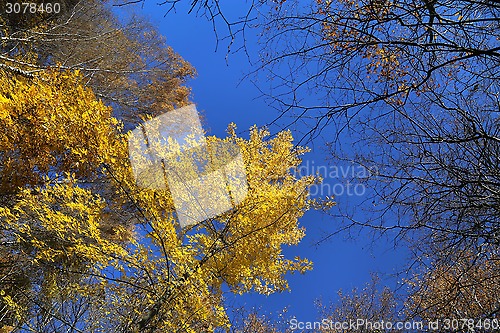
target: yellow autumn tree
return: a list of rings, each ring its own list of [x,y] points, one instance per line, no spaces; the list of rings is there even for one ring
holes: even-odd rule
[[[150,189],[137,186],[132,170],[128,152],[129,133],[125,133],[120,122],[112,117],[112,109],[104,105],[84,83],[81,73],[55,70],[40,72],[29,78],[0,72],[0,177],[0,330],[55,332],[61,330],[79,332],[212,332],[218,329],[228,329],[230,325],[224,304],[224,290],[236,293],[257,292],[267,294],[288,289],[285,274],[289,272],[304,272],[312,267],[307,259],[283,257],[282,246],[298,244],[305,233],[297,221],[311,205],[307,189],[316,179],[309,177],[297,178],[290,170],[300,164],[300,157],[307,149],[295,147],[290,132],[282,132],[269,140],[267,131],[252,128],[249,140],[237,137],[231,125],[228,138],[206,138],[209,144],[225,143],[239,146],[245,164],[248,189],[245,199],[230,211],[183,229],[179,226],[171,192],[167,189]]]
[[[165,38],[148,20],[133,12],[117,14],[109,0],[90,0],[86,1],[62,0],[57,2],[58,7],[57,14],[52,8],[56,3],[39,4],[37,13],[31,13],[29,7],[24,14],[24,4],[20,14],[6,8],[14,3],[9,0],[0,0],[0,7],[5,9],[0,14],[0,68],[28,76],[41,70],[57,66],[69,70],[79,70],[86,79],[85,84],[93,89],[94,93],[108,105],[112,104],[114,115],[118,117],[129,127],[137,125],[143,115],[156,115],[189,103],[190,89],[184,83],[195,74],[193,67],[176,53],[166,43]],[[43,12],[45,8],[53,11]]]

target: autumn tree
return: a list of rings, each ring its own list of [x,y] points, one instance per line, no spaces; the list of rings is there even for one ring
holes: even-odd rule
[[[434,322],[439,321],[441,333],[454,328],[464,326],[464,330],[479,332],[498,329],[499,323],[500,305],[498,299],[499,292],[498,269],[499,261],[498,254],[490,251],[472,252],[468,251],[464,253],[457,251],[454,255],[453,263],[444,263],[440,261],[435,261],[416,278],[412,279],[410,283],[411,288],[409,297],[406,302],[406,312],[410,318],[417,318],[426,322]],[[448,324],[448,329],[444,326]]]
[[[0,140],[1,164],[0,252],[2,260],[0,268],[1,325],[21,331],[54,332],[62,329],[85,332],[103,331],[114,332],[158,331],[209,332],[218,327],[229,327],[223,301],[223,287],[237,293],[253,291],[267,294],[287,289],[286,272],[303,272],[311,268],[310,262],[302,258],[286,259],[281,252],[282,244],[298,244],[304,233],[297,220],[310,206],[306,189],[315,180],[310,177],[297,179],[289,170],[300,163],[299,156],[307,150],[294,147],[290,132],[283,132],[268,141],[266,131],[253,129],[249,140],[239,138],[232,132],[226,139],[208,138],[212,141],[232,142],[241,148],[247,172],[248,192],[246,199],[233,210],[184,230],[179,228],[171,195],[168,189],[145,189],[137,186],[131,170],[127,147],[127,135],[122,129],[122,124],[112,117],[112,109],[104,105],[85,84],[85,77],[80,73],[55,70],[37,73],[30,78],[2,73],[0,117],[4,130]]]
[[[1,14],[0,123],[3,130],[0,140],[0,330],[51,332],[63,330],[77,332],[209,332],[230,327],[223,301],[223,290],[239,293],[254,291],[267,294],[288,289],[285,274],[289,272],[303,272],[311,268],[311,262],[300,258],[286,259],[281,252],[282,245],[298,244],[304,233],[297,220],[311,205],[307,197],[307,187],[316,180],[310,177],[298,179],[288,170],[300,164],[299,156],[306,150],[293,146],[290,132],[283,132],[268,141],[266,131],[253,129],[249,140],[237,138],[233,131],[226,139],[208,138],[211,143],[232,143],[241,149],[247,172],[248,191],[245,201],[224,214],[206,220],[187,229],[180,228],[169,189],[146,189],[138,186],[132,172],[128,152],[127,128],[188,102],[189,89],[183,86],[185,79],[193,74],[193,69],[169,48],[155,30],[144,21],[133,17],[125,24],[119,22],[104,1],[66,2],[58,15],[18,16]]]
[[[0,49],[0,65],[3,69],[26,76],[54,66],[67,70],[79,70],[86,79],[85,85],[92,87],[96,95],[108,105],[113,105],[114,115],[125,122],[125,126],[129,129],[138,124],[144,115],[158,115],[165,111],[186,105],[188,101],[189,89],[184,84],[186,80],[194,75],[194,69],[167,45],[164,37],[146,20],[134,14],[123,14],[119,20],[112,11],[111,4],[107,1],[62,1],[59,13],[40,12],[19,14],[3,11],[0,15],[0,35],[2,43]],[[1,1],[2,8],[6,8],[6,1]]]
[[[312,177],[297,178],[288,170],[300,164],[299,156],[306,151],[293,145],[290,132],[283,132],[268,141],[266,131],[253,129],[249,141],[236,137],[233,130],[226,139],[208,138],[211,143],[232,143],[241,149],[247,171],[248,193],[245,200],[231,211],[183,230],[178,223],[172,197],[168,189],[145,189],[137,186],[129,161],[127,128],[188,102],[189,89],[182,85],[193,69],[171,50],[152,27],[142,20],[133,18],[126,24],[119,23],[104,2],[66,2],[60,15],[32,16],[27,20],[1,14],[2,56],[1,60],[0,121],[3,129],[0,144],[0,330],[51,332],[63,330],[79,332],[148,332],[159,331],[206,332],[230,327],[223,303],[223,289],[238,293],[253,291],[267,294],[287,289],[286,272],[303,272],[311,268],[310,262],[302,258],[285,259],[281,253],[282,244],[297,244],[305,232],[298,224],[298,219],[312,204],[307,197],[307,187],[315,181]]]

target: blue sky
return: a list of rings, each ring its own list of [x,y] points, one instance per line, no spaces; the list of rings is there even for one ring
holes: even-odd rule
[[[166,38],[169,45],[197,69],[197,77],[188,83],[193,91],[192,100],[205,118],[203,126],[211,135],[224,136],[228,123],[235,122],[242,136],[246,136],[248,128],[253,125],[264,126],[273,120],[277,115],[273,109],[266,105],[257,88],[250,81],[241,79],[253,69],[243,51],[227,56],[227,44],[221,43],[216,53],[216,39],[211,23],[204,18],[187,14],[187,7],[179,6],[176,12],[171,12],[164,17],[167,7],[157,6],[155,1],[146,0],[143,7],[139,12],[148,17]],[[306,227],[307,236],[299,246],[285,249],[285,255],[291,257],[298,255],[311,259],[314,263],[314,270],[303,275],[295,275],[289,276],[291,292],[268,296],[256,295],[235,296],[227,301],[236,305],[255,306],[268,313],[275,313],[287,306],[289,316],[294,316],[303,321],[318,319],[318,312],[314,302],[320,298],[327,302],[334,299],[339,289],[347,291],[355,287],[363,288],[364,283],[369,281],[371,272],[380,272],[383,283],[394,283],[390,276],[402,268],[407,254],[400,248],[394,249],[391,237],[378,239],[375,244],[368,232],[354,233],[349,240],[346,235],[337,236],[316,246],[316,242],[338,227],[339,220],[319,212],[308,212],[301,220],[301,224]],[[325,161],[327,157],[319,141],[304,158],[311,165],[328,167],[330,171],[336,165]],[[335,198],[339,206],[356,210],[361,201],[358,197],[344,194]],[[258,47],[256,33],[246,35],[247,48],[253,60],[257,60]],[[226,12],[235,16],[245,12],[244,8],[238,6],[244,2],[232,1]],[[334,178],[326,181],[333,186],[343,180]],[[270,128],[271,132],[275,132],[280,129],[275,126]]]

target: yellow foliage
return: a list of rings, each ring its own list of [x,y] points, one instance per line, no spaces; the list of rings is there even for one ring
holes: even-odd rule
[[[42,74],[32,80],[20,77],[9,77],[5,72],[0,72],[0,142],[3,166],[0,172],[0,191],[12,192],[23,186],[42,184],[46,175],[67,172],[74,172],[80,177],[88,177],[95,173],[101,162],[109,156],[109,149],[116,135],[115,129],[118,123],[111,115],[111,109],[98,101],[92,91],[81,84],[81,78],[78,73],[61,73],[54,71]]]
[[[247,175],[248,191],[246,198],[230,211],[183,230],[179,226],[169,189],[146,189],[136,186],[128,157],[127,134],[121,132],[120,123],[111,116],[111,109],[98,101],[92,91],[84,87],[79,73],[53,71],[39,74],[34,80],[0,74],[0,126],[5,129],[0,134],[0,237],[0,253],[5,263],[0,266],[0,305],[8,309],[7,324],[22,327],[32,327],[43,324],[36,320],[42,303],[71,309],[72,304],[85,304],[88,308],[86,315],[80,317],[77,326],[85,332],[142,331],[149,328],[159,332],[213,332],[216,327],[230,327],[223,301],[224,290],[240,293],[255,291],[266,294],[288,289],[285,275],[289,272],[304,272],[312,268],[311,262],[300,258],[286,259],[282,253],[282,245],[296,245],[303,238],[305,230],[297,222],[310,206],[307,187],[316,181],[313,177],[296,178],[289,170],[301,164],[300,155],[308,150],[295,147],[291,132],[282,132],[267,141],[267,131],[252,128],[249,140],[236,137],[233,125],[226,139],[208,138],[208,143],[226,142],[238,145],[242,153]],[[64,326],[70,325],[60,318],[61,314],[51,314],[43,326],[55,321]],[[15,276],[9,275],[14,266],[19,273]]]

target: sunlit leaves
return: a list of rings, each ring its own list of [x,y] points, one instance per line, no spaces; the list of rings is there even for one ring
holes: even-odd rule
[[[207,137],[208,144],[231,143],[241,149],[248,185],[246,198],[224,214],[185,229],[180,228],[169,188],[152,189],[137,187],[128,158],[127,135],[119,122],[111,116],[111,109],[98,100],[90,89],[86,88],[79,73],[54,70],[40,73],[34,78],[12,77],[0,72],[0,123],[5,130],[0,135],[0,200],[0,285],[3,322],[23,330],[46,332],[74,327],[86,332],[123,332],[156,331],[211,332],[218,327],[230,327],[224,304],[224,290],[240,293],[254,291],[266,294],[287,289],[286,273],[304,272],[312,268],[311,262],[301,258],[286,259],[282,252],[284,246],[298,244],[306,232],[297,222],[311,204],[308,198],[308,186],[317,180],[313,177],[297,178],[290,170],[300,164],[300,157],[307,149],[295,147],[290,132],[282,132],[269,140],[267,131],[252,129],[248,140],[236,137],[233,125],[228,138]]]
[[[4,72],[0,72],[0,127],[4,130],[0,134],[0,151],[2,151],[1,188],[10,193],[23,186],[40,184],[44,177],[67,172],[74,172],[79,176],[89,177],[96,172],[100,162],[106,159],[110,153],[109,148],[116,135],[118,123],[115,119],[110,117],[111,110],[95,98],[93,92],[79,84],[80,77],[78,73],[60,73],[53,71],[31,80],[20,77],[10,77]]]

